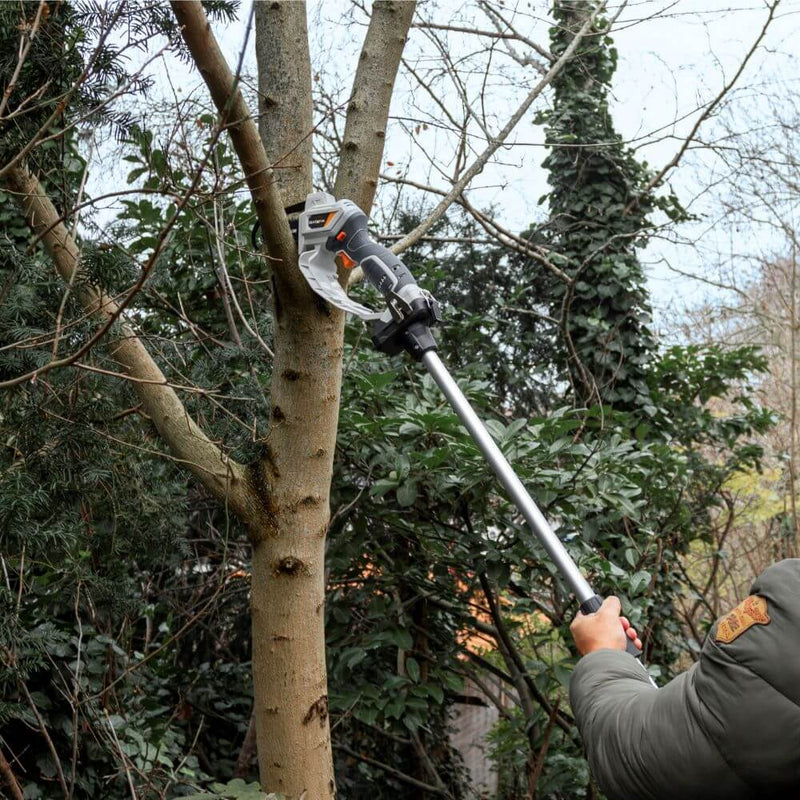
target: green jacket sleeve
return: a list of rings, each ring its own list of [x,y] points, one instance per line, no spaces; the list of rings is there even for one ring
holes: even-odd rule
[[[610,800],[707,800],[714,798],[745,800],[753,795],[748,788],[729,767],[699,722],[700,702],[694,689],[695,669],[690,669],[660,690],[653,687],[639,664],[626,652],[614,650],[598,650],[582,658],[575,671],[570,686],[570,699],[594,777]]]

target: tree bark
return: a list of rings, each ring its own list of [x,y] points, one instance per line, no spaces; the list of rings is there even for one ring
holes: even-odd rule
[[[11,767],[1,749],[0,752],[0,772],[4,777],[7,784],[13,800],[24,800],[23,793]]]
[[[296,251],[286,243],[287,224],[281,207],[303,200],[312,187],[311,137],[313,118],[305,4],[298,2],[259,2],[255,7],[256,41],[260,94],[260,143],[253,134],[254,123],[212,33],[199,1],[172,3],[183,36],[219,110],[224,116],[256,204],[270,257],[274,259],[275,345],[271,392],[271,424],[265,456],[250,472],[248,485],[258,500],[246,514],[253,545],[252,607],[254,707],[261,781],[265,790],[317,800],[335,796],[329,724],[324,631],[324,543],[329,521],[329,496],[337,429],[343,347],[344,314],[321,301],[304,283],[297,268]],[[383,135],[359,136],[358,130],[385,131],[392,89],[414,4],[378,3],[365,43],[370,68],[359,69],[352,95],[367,99],[349,110],[346,126],[353,142],[363,137],[364,144],[351,148],[351,159],[336,187],[344,196],[357,194],[368,213],[372,201],[383,147]]]
[[[259,130],[269,159],[276,167],[277,180],[286,206],[304,201],[307,194],[312,191],[312,145],[313,109],[306,4],[297,0],[270,0],[255,4],[256,48],[258,68],[259,103]]]
[[[275,288],[275,356],[271,396],[272,412],[268,457],[259,465],[261,482],[268,486],[271,514],[265,526],[254,526],[253,583],[253,651],[259,758],[262,782],[267,790],[315,799],[335,796],[329,726],[324,637],[324,543],[330,516],[329,496],[337,429],[343,347],[344,315],[310,293],[289,297],[279,280]],[[311,85],[304,3],[275,2],[256,5],[256,41],[262,109],[260,129],[267,157],[275,161],[285,204],[300,202],[311,189],[311,152],[309,135],[312,127]],[[376,180],[384,139],[378,136],[378,150],[371,146],[372,162],[336,186],[343,197]],[[385,81],[398,70],[401,49],[396,42],[404,42],[412,14],[393,14],[379,30],[393,41],[394,69],[384,70]],[[384,91],[362,115],[363,125],[385,130],[391,92]],[[373,33],[370,48],[382,49],[378,35]],[[358,76],[353,94],[360,92]]]
[[[275,352],[268,456],[259,466],[261,484],[268,486],[270,512],[261,525],[253,525],[253,581],[252,585],[253,671],[260,771],[264,788],[294,797],[329,798],[335,795],[328,714],[324,627],[324,545],[329,519],[329,497],[339,408],[344,314],[321,303],[283,307],[278,293],[275,317]]]

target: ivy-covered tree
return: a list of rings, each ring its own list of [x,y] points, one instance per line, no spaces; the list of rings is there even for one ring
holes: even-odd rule
[[[646,373],[656,347],[651,325],[651,305],[638,255],[653,229],[652,214],[658,209],[676,221],[686,216],[675,197],[663,197],[647,187],[652,174],[615,129],[609,106],[609,92],[618,58],[605,18],[599,15],[592,26],[592,33],[579,44],[577,55],[554,81],[552,108],[539,116],[546,125],[546,143],[551,151],[543,162],[551,189],[546,196],[550,212],[548,225],[539,235],[552,248],[572,283],[554,282],[549,298],[551,316],[560,321],[559,360],[563,374],[569,376],[576,401],[584,405],[606,403],[622,410],[652,406]],[[574,0],[559,0],[553,4],[552,53],[562,53],[597,4]]]

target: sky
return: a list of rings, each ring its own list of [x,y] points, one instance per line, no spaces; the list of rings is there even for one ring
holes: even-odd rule
[[[620,12],[614,36],[620,61],[613,85],[612,113],[618,130],[656,170],[671,159],[702,109],[735,72],[767,18],[766,4],[760,0],[632,0]],[[656,312],[705,297],[708,288],[673,271],[704,273],[712,268],[723,233],[710,224],[723,197],[700,190],[721,173],[713,155],[708,150],[690,150],[679,168],[671,173],[669,185],[701,219],[678,232],[682,242],[655,240],[643,255]],[[383,168],[386,172],[445,189],[458,137],[441,125],[443,117],[416,80],[404,69],[396,84]],[[546,175],[540,164],[546,153],[542,145],[542,131],[527,114],[498,156],[474,181],[468,197],[481,208],[493,207],[499,223],[518,231],[545,212],[536,202],[546,189]],[[475,109],[485,110],[489,129],[498,131],[539,76],[531,67],[521,67],[498,45],[489,58],[475,49],[494,40],[456,32],[436,31],[447,46],[463,82],[463,90]],[[800,87],[793,42],[800,41],[800,0],[783,0],[762,46],[749,63],[730,99],[733,115],[741,111],[757,121],[771,113],[769,94],[776,86]],[[309,23],[313,70],[323,88],[341,100],[347,97],[355,71],[367,17],[348,0],[326,0],[309,3]],[[405,52],[407,61],[448,108],[460,113],[459,91],[441,70],[441,60],[425,30],[413,28]],[[476,3],[422,0],[415,20],[474,29],[491,30],[491,23]],[[155,79],[154,94],[166,97],[205,89],[193,67],[167,54],[149,66]],[[505,1],[502,6],[506,18],[534,41],[546,47],[548,22],[545,3]],[[227,25],[215,24],[214,31],[231,66],[238,63],[251,4],[243,1],[238,21]],[[125,175],[120,164],[107,163],[107,168],[94,175],[89,189],[98,193]],[[772,232],[753,230],[745,233],[753,250],[780,250]],[[473,121],[468,128],[468,144],[474,154],[485,146],[485,135]],[[245,54],[243,73],[256,75],[254,35],[251,31]],[[717,122],[713,120],[700,129],[700,138],[713,137]],[[412,136],[415,121],[431,123]],[[517,53],[532,52],[516,42]],[[611,3],[608,10],[614,15],[620,7]],[[160,43],[154,42],[149,55],[155,54]],[[383,186],[384,198],[392,188]]]

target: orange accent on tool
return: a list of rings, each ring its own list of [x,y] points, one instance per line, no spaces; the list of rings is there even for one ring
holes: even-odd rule
[[[347,269],[350,269],[356,266],[357,262],[349,257],[343,250],[338,253],[341,259],[343,267]]]
[[[342,241],[346,238],[346,233],[343,229],[336,237],[336,240],[341,242]]]
[[[335,216],[336,216],[337,211],[332,211],[334,212],[330,212],[327,216],[323,227],[327,228],[330,224]]]

